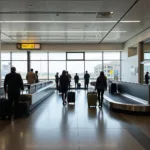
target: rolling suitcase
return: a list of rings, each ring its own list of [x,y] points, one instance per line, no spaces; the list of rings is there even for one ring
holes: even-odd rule
[[[110,83],[109,86],[109,93],[112,94],[116,94],[117,92],[117,87],[116,83]]]
[[[68,92],[67,97],[68,104],[69,103],[75,103],[75,92]]]
[[[29,104],[28,102],[19,102],[17,110],[16,111],[18,112],[15,112],[17,117],[28,116],[29,116],[30,109]]]
[[[78,89],[82,88],[81,87],[81,83],[78,83],[77,86]]]
[[[6,118],[9,114],[9,101],[5,98],[1,98],[0,101],[0,119],[2,119]]]
[[[87,93],[88,107],[93,106],[95,106],[96,108],[97,102],[97,93],[93,91],[94,92],[89,92]]]

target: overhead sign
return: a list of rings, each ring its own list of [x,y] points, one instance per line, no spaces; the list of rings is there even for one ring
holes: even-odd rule
[[[17,46],[17,49],[24,50],[37,50],[41,49],[41,45],[39,44],[28,44],[24,43],[26,44],[22,43],[19,43],[15,46]]]

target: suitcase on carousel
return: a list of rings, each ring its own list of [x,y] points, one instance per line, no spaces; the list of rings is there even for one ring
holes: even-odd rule
[[[75,92],[68,92],[67,97],[68,104],[69,103],[75,103]]]
[[[6,118],[9,114],[9,103],[8,99],[4,98],[0,98],[0,119],[2,119]]]
[[[96,108],[97,102],[97,92],[93,91],[94,92],[88,92],[87,95],[88,107],[95,106]]]
[[[112,94],[116,94],[117,92],[117,87],[116,83],[109,83],[109,93]]]

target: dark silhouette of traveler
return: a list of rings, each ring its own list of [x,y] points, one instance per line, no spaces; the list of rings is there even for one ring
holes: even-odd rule
[[[86,72],[84,76],[85,88],[86,89],[88,90],[88,88],[90,76],[86,70]]]
[[[59,73],[57,72],[55,76],[56,88],[58,91],[59,83]]]
[[[33,69],[31,69],[30,72],[27,73],[26,78],[28,84],[34,84],[36,80],[36,77],[34,71],[33,73]]]
[[[70,91],[71,82],[71,78],[72,78],[68,71],[66,73],[68,76],[68,81],[69,79],[68,87]]]
[[[76,89],[79,82],[79,77],[77,73],[76,74],[74,77],[75,85],[75,87]]]
[[[96,81],[96,87],[95,87],[97,91],[98,95],[99,107],[102,107],[103,103],[103,99],[104,91],[107,90],[107,80],[106,76],[105,76],[103,71],[101,71],[99,76]],[[101,99],[100,97],[101,94]]]
[[[21,75],[17,73],[16,72],[16,68],[14,67],[11,68],[11,73],[7,74],[4,81],[4,89],[6,94],[6,92],[8,93],[9,107],[9,117],[10,121],[13,113],[13,102],[14,104],[14,114],[16,118],[17,116],[17,110],[20,97],[20,90],[22,90],[23,92],[24,88],[23,81]]]
[[[39,82],[38,75],[38,71],[35,71],[35,80],[36,78],[35,83],[37,83]]]
[[[145,84],[149,84],[149,72],[146,72],[145,77]]]
[[[66,100],[68,88],[68,82],[69,82],[67,74],[66,76],[66,71],[64,70],[62,73],[61,77],[60,75],[60,86],[62,94],[62,98],[63,104],[64,106],[66,104]]]

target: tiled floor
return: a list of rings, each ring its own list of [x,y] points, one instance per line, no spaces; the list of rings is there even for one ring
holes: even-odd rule
[[[108,110],[105,106],[103,109],[96,108],[92,108],[88,109],[87,105],[86,92],[82,90],[80,91],[76,91],[76,102],[75,106],[62,106],[61,98],[56,92],[48,99],[29,116],[31,117],[15,120],[9,124],[6,120],[5,122],[0,121],[0,150],[101,150],[139,150],[150,149],[150,116],[134,116],[116,113]]]

